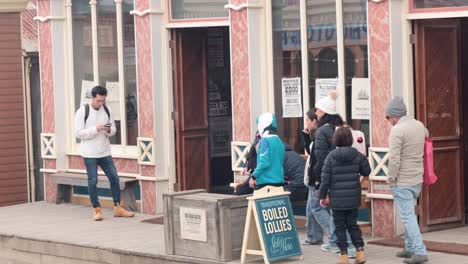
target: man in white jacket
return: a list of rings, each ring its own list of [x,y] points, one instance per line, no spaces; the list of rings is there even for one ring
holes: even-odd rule
[[[98,221],[103,220],[102,212],[97,193],[97,186],[98,178],[97,169],[99,165],[109,179],[114,205],[114,217],[131,217],[135,214],[126,210],[121,206],[119,182],[119,177],[115,165],[111,156],[111,150],[109,138],[116,134],[116,127],[109,108],[105,104],[107,90],[105,87],[97,86],[92,89],[92,98],[89,104],[81,106],[75,114],[75,129],[76,137],[81,140],[80,147],[80,152],[86,167],[88,179],[88,187],[90,198],[93,208],[93,220]]]

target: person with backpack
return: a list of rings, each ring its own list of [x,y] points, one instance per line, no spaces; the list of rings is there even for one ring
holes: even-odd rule
[[[389,150],[388,171],[388,182],[391,186],[395,203],[398,209],[405,228],[405,248],[396,254],[397,257],[404,258],[404,263],[414,264],[423,263],[428,261],[427,251],[423,241],[414,209],[417,199],[421,193],[423,180],[424,168],[423,158],[425,138],[429,134],[423,123],[407,115],[407,110],[403,98],[396,96],[388,102],[385,108],[385,114],[388,121],[392,126],[388,141]]]
[[[350,128],[346,127],[340,127],[335,132],[333,138],[333,143],[337,148],[331,151],[325,160],[321,175],[320,196],[320,205],[325,208],[328,204],[327,195],[329,196],[329,207],[332,209],[333,219],[335,226],[335,234],[338,240],[337,244],[340,250],[340,256],[338,264],[348,264],[348,246],[346,230],[351,236],[352,243],[357,250],[355,264],[362,264],[366,262],[366,257],[364,253],[364,244],[361,231],[357,224],[358,210],[361,204],[361,176],[368,177],[371,171],[369,163],[366,157],[353,147],[353,136]]]
[[[115,135],[116,131],[116,127],[110,109],[104,104],[107,96],[107,88],[100,86],[94,86],[91,91],[92,97],[90,103],[82,106],[77,111],[75,115],[75,133],[77,138],[81,140],[80,145],[80,155],[84,158],[88,179],[88,189],[91,203],[93,207],[93,220],[98,221],[103,219],[101,206],[99,202],[97,191],[98,174],[96,173],[99,165],[109,179],[114,205],[114,217],[133,217],[134,213],[126,210],[122,207],[119,183],[119,177],[113,160],[111,156],[111,148],[109,138]]]

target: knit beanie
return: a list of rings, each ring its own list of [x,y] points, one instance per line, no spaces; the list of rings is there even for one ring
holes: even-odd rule
[[[386,115],[390,117],[400,117],[405,116],[407,115],[407,111],[406,106],[402,97],[398,96],[396,96],[388,102],[384,110]]]
[[[257,119],[257,123],[258,131],[261,136],[263,136],[265,129],[271,125],[274,128],[276,128],[277,124],[276,123],[276,119],[275,114],[274,114],[270,112],[268,112],[261,114]]]
[[[320,99],[315,105],[315,107],[326,113],[330,115],[336,115],[337,113],[337,109],[336,102],[337,94],[335,90],[333,90],[329,92],[327,96]]]

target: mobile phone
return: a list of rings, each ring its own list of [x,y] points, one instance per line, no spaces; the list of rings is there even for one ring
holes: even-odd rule
[[[111,127],[111,123],[108,123],[103,126],[107,127]]]

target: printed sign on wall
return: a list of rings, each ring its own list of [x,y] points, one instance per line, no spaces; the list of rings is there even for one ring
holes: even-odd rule
[[[353,78],[352,81],[352,119],[356,119],[369,120],[371,111],[370,100],[370,82],[368,78]]]
[[[302,117],[302,100],[301,79],[299,78],[282,78],[282,97],[283,113],[283,117],[287,118]]]

